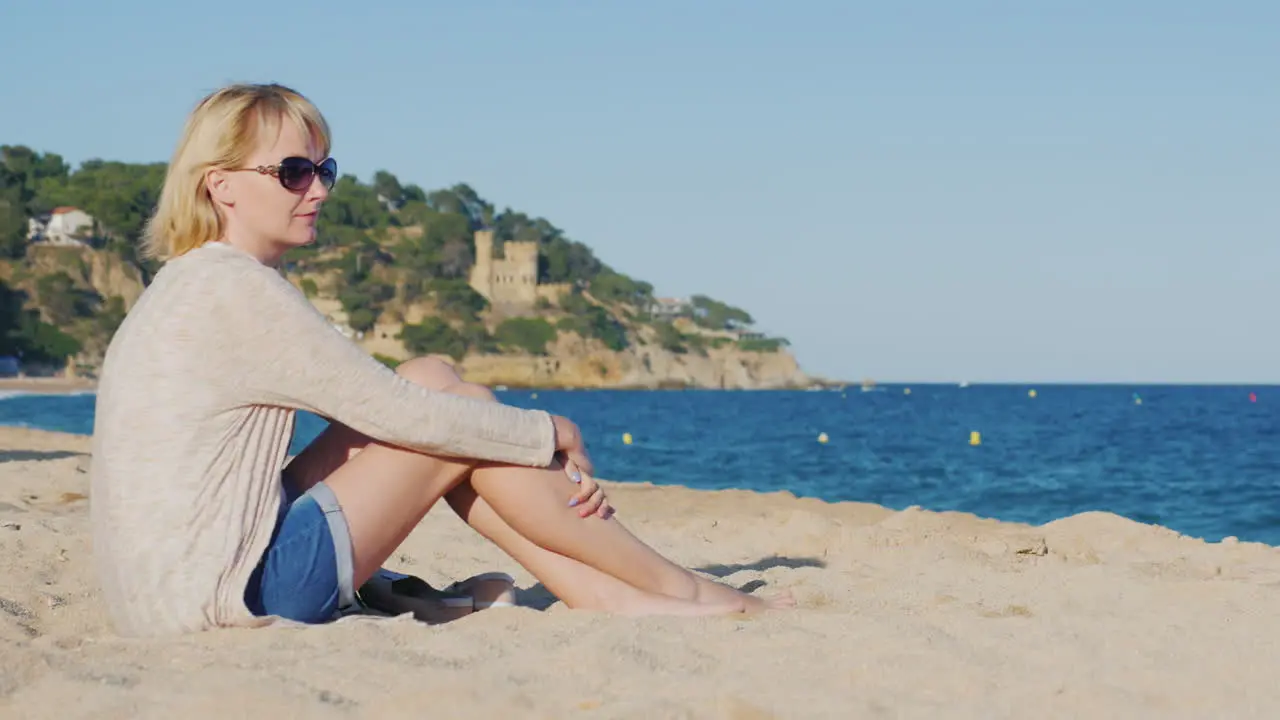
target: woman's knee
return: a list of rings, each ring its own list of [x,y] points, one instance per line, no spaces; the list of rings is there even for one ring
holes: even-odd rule
[[[424,356],[405,361],[396,367],[396,372],[406,379],[427,389],[459,395],[487,401],[496,401],[496,396],[487,387],[463,381],[452,365],[436,357]]]
[[[395,372],[408,380],[429,389],[440,390],[447,386],[462,381],[450,364],[438,358],[429,356],[411,358],[399,364],[396,368]]]

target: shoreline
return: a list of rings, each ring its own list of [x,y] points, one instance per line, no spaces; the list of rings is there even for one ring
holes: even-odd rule
[[[8,377],[0,379],[0,390],[19,391],[40,394],[62,394],[97,390],[97,380],[83,378],[46,377]]]
[[[1169,526],[1135,519],[1126,515],[1103,509],[1084,510],[1074,514],[1058,516],[1040,523],[1012,519],[966,510],[929,508],[918,504],[911,504],[900,509],[860,500],[829,500],[818,496],[798,494],[788,489],[765,490],[739,487],[710,489],[675,483],[605,478],[596,479],[612,488],[622,487],[631,490],[644,490],[699,493],[735,493],[764,498],[772,498],[784,502],[795,502],[833,507],[872,507],[891,513],[914,512],[963,515],[979,521],[1035,530],[1086,515],[1105,515],[1137,526],[1175,535],[1180,538],[1210,546],[1231,545],[1249,545],[1280,550],[1280,545],[1229,534],[1217,540],[1190,534]],[[83,447],[85,455],[92,440],[92,433],[83,434],[13,425],[0,424],[0,451],[30,450],[33,445],[41,448],[69,446]]]
[[[649,480],[635,480],[596,478],[612,487],[639,489],[670,490],[675,492],[710,493],[723,492],[748,494],[765,498],[776,498],[787,502],[816,503],[836,507],[844,505],[881,508],[890,513],[918,511],[926,513],[967,515],[979,521],[992,522],[1033,530],[1088,514],[1106,515],[1143,527],[1170,533],[1184,539],[1212,546],[1228,544],[1247,544],[1280,550],[1280,545],[1227,533],[1221,539],[1215,540],[1185,532],[1169,526],[1140,520],[1113,511],[1102,509],[1085,510],[1069,515],[1062,515],[1037,523],[967,510],[930,508],[917,504],[911,504],[900,509],[858,500],[829,500],[818,496],[798,494],[788,489],[765,490],[741,487],[709,489],[676,483],[666,483]],[[41,447],[84,446],[86,455],[93,435],[0,423],[0,451],[28,450],[27,445],[37,445]]]

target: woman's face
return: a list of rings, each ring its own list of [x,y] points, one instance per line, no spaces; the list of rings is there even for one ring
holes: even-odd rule
[[[273,261],[289,249],[310,244],[315,238],[315,227],[321,204],[327,197],[336,172],[336,166],[320,154],[321,150],[310,136],[294,123],[281,122],[278,134],[263,138],[241,171],[222,174],[220,194],[216,189],[214,195],[221,202],[227,221],[227,240],[235,245],[240,245],[264,261]],[[274,175],[254,171],[258,167],[273,168]],[[308,163],[323,164],[318,169]]]

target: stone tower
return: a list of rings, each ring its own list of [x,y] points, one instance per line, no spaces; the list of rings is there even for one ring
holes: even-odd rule
[[[476,231],[474,235],[475,251],[475,262],[470,272],[469,283],[474,290],[492,302],[493,247],[493,231],[486,229]]]
[[[478,230],[474,235],[476,258],[469,280],[470,286],[493,304],[519,310],[534,308],[538,295],[538,242],[508,241],[503,246],[504,257],[495,259],[493,255],[493,232],[489,230]]]

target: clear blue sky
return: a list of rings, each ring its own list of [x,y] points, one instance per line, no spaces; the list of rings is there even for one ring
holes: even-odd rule
[[[847,379],[1280,382],[1280,241],[1280,2],[1018,0],[905,2],[488,2],[278,3],[78,2],[1,0],[0,140],[60,153],[74,164],[91,157],[137,161],[167,160],[185,113],[202,94],[229,80],[284,81],[314,98],[333,124],[340,167],[367,180],[380,167],[429,189],[465,180],[493,203],[546,217],[619,270],[652,283],[662,295],[708,294],[750,310],[764,330],[787,336],[806,370]]]

